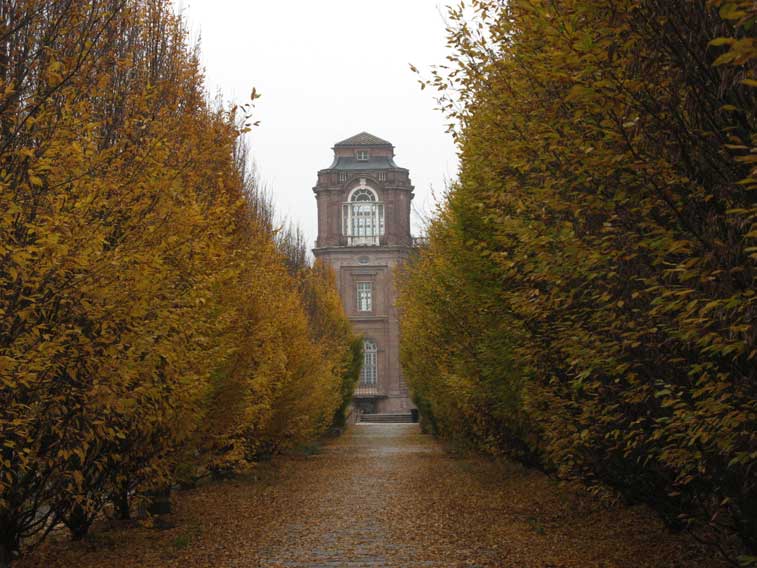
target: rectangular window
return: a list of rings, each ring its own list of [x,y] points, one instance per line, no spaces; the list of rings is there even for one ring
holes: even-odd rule
[[[378,181],[380,181],[382,182],[386,180],[386,173],[384,172],[378,172]]]
[[[372,282],[357,282],[357,309],[361,312],[368,312],[372,311]]]
[[[347,181],[347,173],[345,172],[339,172],[339,178],[338,176],[339,182],[343,182]]]
[[[360,384],[366,386],[377,386],[377,346],[374,340],[369,339],[365,339],[363,343],[364,357],[363,365],[361,369],[360,378]]]
[[[369,155],[368,151],[364,150],[359,150],[357,151],[356,152],[356,159],[359,161],[366,161],[369,159]]]

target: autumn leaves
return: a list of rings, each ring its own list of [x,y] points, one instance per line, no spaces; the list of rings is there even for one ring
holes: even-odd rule
[[[437,89],[461,147],[462,173],[430,228],[430,243],[404,277],[401,295],[404,369],[429,427],[443,434],[598,486],[610,486],[630,500],[650,502],[670,524],[698,530],[700,537],[722,546],[738,534],[752,554],[757,546],[755,462],[757,447],[755,311],[755,154],[754,4],[748,1],[674,2],[651,0],[608,2],[514,0],[507,3],[478,1],[450,12],[451,67],[439,68],[428,82]]]
[[[327,268],[288,261],[287,239],[275,236],[266,205],[245,167],[238,140],[241,124],[234,111],[208,104],[196,55],[169,4],[158,0],[25,0],[0,6],[0,465],[0,565],[8,563],[22,541],[29,545],[63,522],[79,537],[108,502],[114,502],[116,514],[128,517],[133,500],[179,481],[190,483],[199,476],[231,473],[260,457],[312,438],[324,430],[345,405],[356,379],[354,342]]]

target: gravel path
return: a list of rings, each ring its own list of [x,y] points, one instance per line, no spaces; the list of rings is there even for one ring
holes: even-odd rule
[[[574,492],[539,473],[511,464],[500,464],[481,458],[452,456],[430,437],[421,434],[415,424],[368,424],[351,427],[345,435],[326,444],[318,453],[305,457],[289,456],[260,469],[253,477],[208,486],[179,494],[177,512],[170,520],[176,526],[165,530],[145,528],[99,530],[87,543],[55,543],[23,561],[22,566],[143,567],[147,566],[214,567],[410,567],[495,566],[513,568],[715,568],[723,565],[700,555],[689,539],[666,532],[656,518],[643,508],[608,508],[584,493]]]
[[[278,520],[281,530],[271,533],[258,551],[263,566],[308,567],[433,566],[582,567],[689,567],[709,565],[668,535],[659,522],[644,511],[609,511],[592,499],[569,492],[539,473],[511,464],[497,464],[479,458],[456,459],[445,453],[431,437],[420,434],[417,425],[362,425],[354,426],[347,435],[327,446],[301,480],[298,505]]]

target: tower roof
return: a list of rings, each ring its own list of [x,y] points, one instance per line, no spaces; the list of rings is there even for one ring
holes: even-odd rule
[[[331,165],[326,169],[339,170],[363,171],[376,170],[382,170],[391,169],[408,171],[404,168],[399,168],[390,156],[372,158],[366,161],[359,161],[352,157],[335,157]]]
[[[392,146],[391,143],[369,133],[364,131],[335,144],[335,147],[354,146]]]

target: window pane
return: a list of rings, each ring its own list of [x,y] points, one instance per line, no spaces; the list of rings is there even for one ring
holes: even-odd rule
[[[358,311],[372,311],[372,282],[357,282],[357,307]]]
[[[377,348],[376,344],[373,340],[367,339],[364,342],[364,360],[360,378],[361,384],[373,386],[377,384]]]
[[[358,189],[352,193],[351,201],[355,202],[372,201],[376,201],[376,196],[371,190],[367,189]]]
[[[368,188],[359,188],[350,195],[350,202],[343,204],[343,234],[348,237],[348,245],[379,245],[379,236],[384,235],[384,210],[383,203],[378,202],[376,194]]]
[[[360,203],[352,206],[352,236],[363,237],[372,237],[377,235],[377,229],[375,221],[375,205],[371,203]]]

